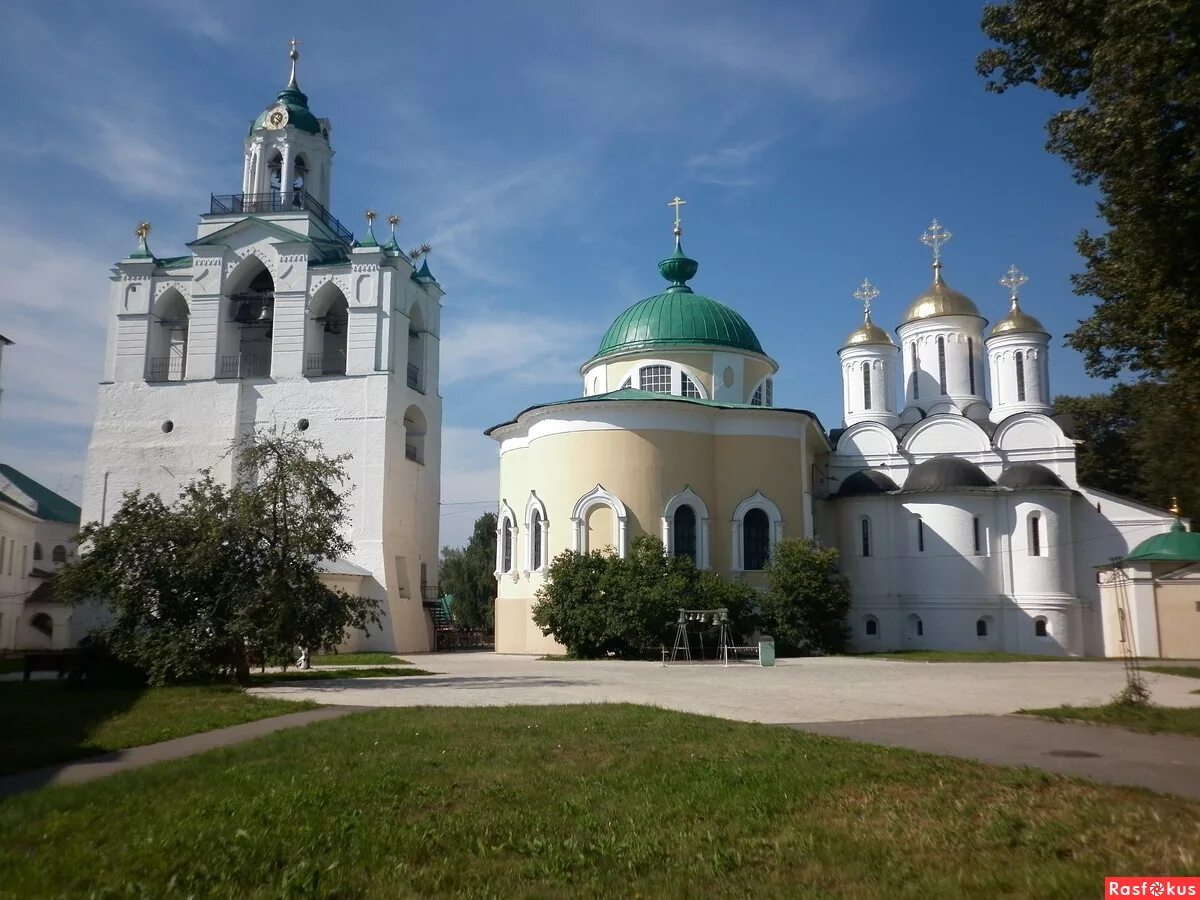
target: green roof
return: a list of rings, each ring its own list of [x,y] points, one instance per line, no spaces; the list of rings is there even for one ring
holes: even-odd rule
[[[1154,536],[1140,543],[1127,557],[1125,561],[1153,561],[1200,562],[1200,533],[1189,532],[1177,517],[1171,528],[1168,532]]]
[[[19,490],[36,502],[36,515],[43,519],[78,524],[81,520],[81,510],[79,506],[6,464],[0,464],[0,475],[6,478]]]
[[[680,396],[631,388],[624,388],[604,393],[539,404],[528,407],[511,420],[493,426],[485,431],[484,435],[489,435],[497,429],[516,423],[522,415],[535,409],[601,402],[628,401],[658,401],[690,404],[719,409],[742,410],[753,410],[759,412],[801,414],[811,417],[824,435],[824,430],[815,414],[808,410],[796,408],[763,406],[744,403],[730,402]]]
[[[764,352],[752,328],[738,312],[713,298],[695,293],[686,283],[696,272],[699,263],[685,256],[677,241],[675,252],[659,264],[660,273],[673,284],[665,292],[645,298],[622,312],[607,330],[593,359],[610,354],[657,348],[708,346],[740,350],[760,354]]]
[[[287,126],[293,127],[311,134],[318,134],[321,130],[319,122],[309,109],[307,96],[297,88],[285,88],[277,96],[276,102],[267,107],[255,120],[252,126],[252,130],[262,127],[269,112],[278,106],[285,106],[288,112]]]

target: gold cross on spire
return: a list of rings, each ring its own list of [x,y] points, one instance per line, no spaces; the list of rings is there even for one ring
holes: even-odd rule
[[[921,242],[931,249],[935,266],[940,265],[941,246],[952,238],[953,234],[945,229],[935,217],[927,230],[920,238]]]
[[[864,308],[864,319],[866,320],[870,318],[872,303],[881,293],[868,279],[864,279],[861,285],[854,291],[853,296],[863,304]]]
[[[677,237],[682,234],[680,208],[688,202],[677,195],[673,200],[668,202],[668,207],[674,207],[675,213],[673,232]]]
[[[1029,281],[1028,276],[1024,275],[1014,264],[1009,267],[1004,276],[1000,279],[998,283],[1010,289],[1010,299],[1015,302],[1018,298],[1018,294],[1021,287]]]

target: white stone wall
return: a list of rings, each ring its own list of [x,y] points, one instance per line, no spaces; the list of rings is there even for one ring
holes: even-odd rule
[[[982,333],[984,320],[973,316],[939,316],[904,324],[899,329],[903,370],[905,407],[917,407],[926,411],[943,411],[940,407],[949,406],[962,410],[975,403],[986,403],[986,388],[984,378],[984,358],[985,350]],[[946,391],[941,391],[938,345],[939,338],[944,342],[946,367]],[[917,374],[918,396],[914,396],[913,379],[914,370]],[[916,351],[917,367],[913,367],[913,347]],[[971,384],[973,369],[974,373],[974,391]]]

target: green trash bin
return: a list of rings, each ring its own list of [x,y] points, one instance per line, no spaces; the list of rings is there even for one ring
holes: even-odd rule
[[[775,665],[775,645],[772,637],[763,635],[759,641],[759,658],[760,666],[769,667]]]

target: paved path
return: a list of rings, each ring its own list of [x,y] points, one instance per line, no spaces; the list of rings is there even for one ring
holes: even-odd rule
[[[261,695],[363,706],[471,706],[538,705],[601,702],[630,702],[744,721],[783,724],[958,715],[1003,715],[1019,709],[1071,705],[1098,705],[1108,702],[1125,683],[1120,662],[941,663],[902,662],[854,657],[788,659],[769,669],[746,663],[729,667],[606,661],[560,661],[485,653],[411,655],[413,664],[438,675],[281,684],[251,690]],[[1165,706],[1200,706],[1200,680],[1146,673],[1155,701]]]
[[[20,773],[0,778],[0,799],[44,786],[81,783],[154,763],[178,759],[210,750],[239,744],[276,731],[307,725],[319,721],[339,718],[361,710],[351,706],[337,706],[304,711],[268,718],[162,742],[99,755],[77,761]]]
[[[1056,722],[1028,716],[963,716],[886,719],[853,722],[792,724],[797,730],[1011,766],[1028,766],[1113,784],[1139,786],[1200,800],[1200,738],[1164,734],[1150,735],[1108,726]]]

